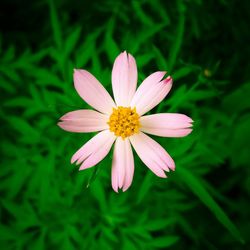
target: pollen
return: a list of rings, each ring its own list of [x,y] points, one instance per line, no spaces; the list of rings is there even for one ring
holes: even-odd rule
[[[138,112],[137,114],[136,109],[136,108],[131,109],[130,107],[126,107],[118,106],[117,108],[113,108],[113,112],[110,116],[108,123],[110,131],[115,133],[114,134],[117,136],[121,136],[123,140],[124,139],[134,134],[139,132],[140,125]]]

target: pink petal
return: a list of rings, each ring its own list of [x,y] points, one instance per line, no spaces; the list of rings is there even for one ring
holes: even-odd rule
[[[80,148],[73,156],[70,163],[74,163],[76,160],[78,164],[82,163],[80,170],[85,169],[91,167],[95,165],[105,157],[108,153],[109,152],[116,137],[108,130],[104,130],[96,135]]]
[[[148,136],[141,132],[138,134],[136,134],[130,137],[130,141],[132,144],[136,152],[141,159],[148,168],[158,176],[163,178],[167,177],[166,176],[164,171],[169,171],[169,169],[173,170],[175,169],[175,165],[173,160],[163,147],[155,141]]]
[[[67,131],[74,132],[92,132],[104,130],[109,128],[107,122],[109,118],[107,115],[105,115],[93,110],[77,110],[65,114],[65,115],[60,118],[61,122],[58,123],[58,126]]]
[[[112,107],[115,107],[115,104],[108,92],[106,90],[94,76],[88,72],[84,70],[74,70],[74,85],[78,93],[82,98],[84,101],[97,110],[103,113],[108,114],[112,113]]]
[[[109,138],[109,140],[96,151],[92,153],[91,154],[81,165],[79,170],[83,170],[91,167],[96,165],[97,164],[106,157],[106,156],[109,152],[115,140],[115,138]]]
[[[193,130],[191,129],[193,120],[187,116],[183,114],[167,113],[163,113],[165,114],[156,114],[144,116],[140,118],[141,130],[143,132],[159,136],[168,137],[182,137],[188,135]]]
[[[118,192],[118,188],[120,188],[124,185],[123,184],[125,173],[125,146],[121,138],[119,137],[118,137],[115,143],[113,156],[112,167],[112,186],[115,191]]]
[[[172,86],[172,79],[170,76],[163,80],[162,79],[166,73],[167,72],[155,72],[145,79],[137,90],[131,102],[131,107],[136,107],[136,109],[139,115],[142,115],[149,111],[161,102],[169,92]]]
[[[132,182],[134,173],[134,159],[132,150],[131,145],[128,139],[127,138],[125,147],[126,157],[126,167],[124,183],[123,187],[123,191],[126,191],[130,186]]]
[[[132,182],[134,171],[134,164],[133,155],[130,143],[128,139],[123,140],[121,137],[118,137],[115,143],[113,159],[112,166],[112,186],[115,191],[118,192],[118,188],[123,188],[123,191],[126,191],[128,189]]]
[[[126,50],[125,52],[121,53],[116,59],[113,66],[112,75],[112,87],[114,95],[114,98],[116,102],[117,106],[129,106],[131,100],[135,92],[137,83],[137,69],[136,62],[132,55],[128,54],[127,54]]]
[[[182,129],[170,130],[156,129],[150,128],[152,129],[142,129],[143,132],[154,135],[164,137],[173,137],[177,138],[180,137],[184,137],[191,133],[192,131],[192,129]]]

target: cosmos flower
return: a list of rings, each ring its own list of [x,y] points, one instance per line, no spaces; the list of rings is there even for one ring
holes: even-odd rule
[[[114,100],[96,78],[91,74],[84,70],[74,70],[74,85],[76,90],[83,100],[96,110],[89,110],[83,109],[70,112],[61,117],[58,125],[66,131],[83,133],[101,131],[91,139],[78,150],[71,159],[71,163],[80,164],[80,171],[94,166],[104,159],[111,149],[114,143],[114,150],[112,164],[112,187],[117,193],[119,188],[125,191],[131,186],[134,173],[134,159],[131,144],[142,161],[153,173],[162,178],[166,177],[165,171],[175,170],[175,164],[173,160],[164,148],[158,143],[147,135],[148,134],[165,137],[182,137],[188,135],[192,130],[192,119],[183,114],[173,113],[161,113],[149,115],[144,115],[161,102],[169,92],[172,86],[172,78],[169,76],[164,79],[166,72],[160,71],[154,73],[147,77],[136,90],[137,82],[137,68],[135,59],[125,51],[118,56],[114,63],[112,73],[112,87],[114,96]]]

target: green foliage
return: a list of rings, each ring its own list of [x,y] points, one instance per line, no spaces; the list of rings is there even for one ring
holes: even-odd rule
[[[125,3],[113,0],[92,2],[46,1],[39,0],[31,3],[29,8],[15,14],[23,27],[23,31],[17,32],[18,23],[7,16],[10,21],[0,37],[0,57],[1,133],[0,208],[0,249],[95,249],[238,249],[249,248],[249,197],[250,193],[249,150],[250,104],[248,98],[250,91],[248,60],[249,48],[243,48],[249,28],[241,17],[250,6],[246,4],[239,5],[237,1],[218,1],[215,7],[211,2],[197,0],[183,1],[129,1]],[[161,179],[153,175],[135,155],[135,174],[132,186],[127,192],[116,194],[111,187],[111,170],[112,152],[94,168],[79,172],[70,162],[71,155],[94,134],[74,134],[63,131],[56,125],[59,117],[69,111],[88,107],[77,94],[73,87],[72,76],[73,68],[83,68],[94,74],[111,93],[110,80],[113,60],[124,49],[136,56],[139,74],[139,84],[149,74],[158,70],[165,70],[174,77],[174,86],[168,97],[151,112],[176,112],[185,113],[194,119],[194,132],[186,138],[156,138],[172,155],[176,163],[176,172],[169,173],[168,179]],[[233,20],[231,14],[236,8],[239,12],[233,14]],[[225,37],[220,33],[225,30]]]

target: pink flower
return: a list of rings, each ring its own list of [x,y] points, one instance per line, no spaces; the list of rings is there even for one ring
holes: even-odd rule
[[[72,157],[71,163],[80,164],[80,170],[86,169],[92,167],[101,161],[109,152],[114,142],[114,152],[112,164],[112,187],[117,192],[120,187],[124,192],[129,188],[132,182],[134,171],[134,162],[131,144],[145,165],[154,173],[158,176],[164,178],[166,177],[165,171],[175,170],[175,164],[173,160],[163,147],[144,133],[165,137],[182,137],[188,135],[192,130],[192,119],[183,114],[173,113],[162,113],[150,115],[144,115],[162,101],[169,92],[172,86],[172,77],[163,78],[167,72],[159,71],[154,73],[147,77],[136,91],[137,79],[137,69],[136,62],[132,55],[122,52],[116,59],[113,66],[112,75],[112,86],[115,102],[106,90],[94,76],[85,70],[74,70],[74,85],[81,98],[96,110],[78,110],[70,112],[61,117],[58,124],[62,129],[72,132],[92,132],[101,131],[79,149]]]

